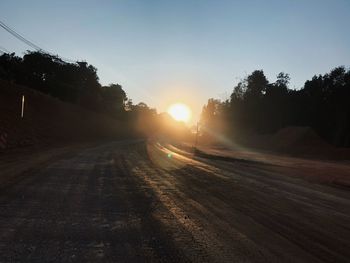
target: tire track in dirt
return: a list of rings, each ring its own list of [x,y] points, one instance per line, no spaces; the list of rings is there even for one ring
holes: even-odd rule
[[[193,158],[176,153],[168,156],[163,149],[147,148],[143,142],[126,141],[99,145],[64,156],[48,165],[37,167],[13,184],[7,186],[0,194],[0,262],[38,262],[49,261],[72,262],[279,262],[346,262],[350,255],[350,200],[348,191],[308,182],[299,178],[287,177],[268,166],[236,162],[232,163]]]
[[[166,195],[179,205],[189,214],[193,213],[203,225],[209,221],[208,226],[215,227],[214,232],[224,227],[223,223],[220,227],[220,219],[229,224],[229,229],[235,228],[247,235],[260,247],[254,251],[264,248],[276,255],[279,260],[314,262],[319,260],[330,261],[336,259],[340,262],[346,262],[349,249],[349,232],[346,226],[349,225],[349,200],[343,198],[344,193],[334,196],[333,191],[329,191],[328,187],[320,186],[313,187],[313,185],[299,179],[294,182],[287,177],[287,185],[283,180],[283,175],[279,174],[280,188],[273,178],[268,179],[262,174],[240,164],[231,164],[233,169],[236,165],[243,170],[239,173],[232,172],[217,165],[211,170],[217,172],[220,168],[229,180],[225,180],[211,173],[197,167],[195,161],[186,166],[182,166],[172,171],[161,171],[157,176],[155,172],[150,172],[145,180],[149,180],[158,190],[162,195]],[[338,206],[345,205],[342,209],[338,209],[337,213],[332,213],[332,209],[325,210],[324,204],[325,200]],[[167,168],[171,167],[163,162],[179,162],[163,156],[163,160],[157,163]],[[168,191],[161,188],[163,183],[163,188],[167,185],[177,186],[176,191]],[[200,206],[206,208],[204,216],[200,217]],[[147,171],[148,164],[141,167],[139,171]],[[296,203],[296,197],[304,198],[307,197],[303,204],[299,199]],[[216,214],[210,221],[208,217],[212,213]],[[198,205],[189,205],[194,201]],[[159,153],[156,158],[161,158]],[[170,202],[164,198],[164,202]],[[269,257],[270,260],[277,257]],[[328,225],[331,224],[332,231]],[[309,206],[314,207],[313,211]],[[310,188],[310,193],[306,192]],[[323,210],[321,214],[318,210]],[[265,257],[260,257],[260,261]],[[307,202],[311,203],[307,206]]]

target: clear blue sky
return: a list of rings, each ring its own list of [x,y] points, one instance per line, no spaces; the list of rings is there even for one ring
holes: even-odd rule
[[[269,80],[274,81],[277,73],[284,71],[291,75],[291,87],[300,88],[306,79],[310,79],[315,74],[328,72],[332,68],[339,65],[350,66],[350,0],[338,0],[213,1],[198,0],[174,1],[159,0],[135,1],[131,0],[119,1],[53,1],[31,1],[1,0],[0,5],[0,19],[39,46],[47,50],[65,57],[87,61],[97,67],[101,84],[118,83],[122,84],[128,95],[135,102],[143,101],[163,112],[172,101],[180,101],[190,104],[196,118],[207,99],[211,97],[224,99],[228,97],[236,83],[247,74],[256,69],[263,69]],[[21,55],[28,47],[1,29],[0,34],[0,46]]]

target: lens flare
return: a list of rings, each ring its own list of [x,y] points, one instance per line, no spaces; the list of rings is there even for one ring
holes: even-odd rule
[[[180,103],[177,103],[172,105],[168,108],[168,112],[176,121],[189,122],[191,118],[191,111],[189,107],[184,104]]]

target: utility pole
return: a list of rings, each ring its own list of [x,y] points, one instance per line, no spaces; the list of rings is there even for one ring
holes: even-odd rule
[[[194,148],[196,149],[197,148],[198,140],[199,126],[199,122],[197,122],[196,133],[195,139],[195,143]]]

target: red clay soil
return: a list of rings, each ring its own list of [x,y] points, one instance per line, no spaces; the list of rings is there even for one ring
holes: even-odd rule
[[[338,148],[326,142],[309,127],[286,127],[273,134],[260,135],[248,136],[241,140],[240,144],[245,148],[257,149],[265,151],[288,155],[318,159],[343,160],[350,160],[350,149],[346,148]]]
[[[315,133],[311,128],[305,127],[287,127],[272,135],[258,135],[245,138],[242,143],[232,143],[226,144],[222,143],[210,144],[206,144],[200,141],[197,147],[204,157],[221,160],[243,160],[257,162],[264,164],[271,165],[271,170],[282,173],[286,175],[306,178],[307,180],[350,187],[350,149],[346,148],[338,148],[331,145],[326,142]]]
[[[269,165],[271,171],[279,172],[289,176],[303,177],[310,181],[340,185],[350,187],[350,162],[343,160],[333,161],[335,160],[316,159],[312,159],[278,154],[270,152],[271,153],[249,149],[229,150],[218,149],[204,146],[198,148],[205,153],[214,156],[220,156],[227,157],[227,160],[231,159],[233,160],[242,160],[253,161],[265,165]]]
[[[75,141],[101,137],[116,137],[121,135],[127,133],[126,125],[107,117],[85,109],[73,104],[63,102],[57,99],[28,88],[5,81],[0,80],[0,135],[7,134],[6,145],[7,149],[31,145],[44,144],[51,142],[67,141],[68,140]],[[24,119],[20,118],[21,108],[21,101],[22,95],[25,95]]]

